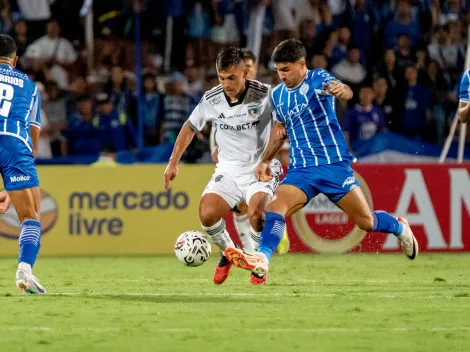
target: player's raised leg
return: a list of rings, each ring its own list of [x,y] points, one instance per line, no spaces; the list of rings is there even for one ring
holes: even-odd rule
[[[218,194],[214,193],[205,193],[200,201],[199,215],[202,227],[211,239],[213,243],[219,247],[222,253],[229,247],[234,247],[234,244],[227,231],[225,221],[223,218],[232,208],[224,198]],[[231,268],[231,264],[223,254],[215,268],[213,280],[215,284],[222,284],[227,278]]]
[[[342,209],[357,225],[361,229],[368,232],[380,232],[395,235],[399,242],[405,255],[411,260],[415,259],[419,251],[418,243],[406,219],[400,217],[397,219],[384,211],[371,211],[360,187],[356,187],[335,203]]]

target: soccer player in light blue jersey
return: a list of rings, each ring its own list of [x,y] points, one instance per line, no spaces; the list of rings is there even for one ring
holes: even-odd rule
[[[462,77],[460,85],[459,102],[459,107],[457,112],[459,119],[462,123],[466,123],[470,118],[470,103],[469,99],[470,81],[470,70],[466,70]]]
[[[28,293],[35,294],[41,294],[46,292],[32,273],[32,268],[36,260],[40,246],[41,229],[40,224],[40,193],[39,182],[34,161],[34,157],[40,134],[40,96],[36,86],[27,75],[15,69],[18,58],[16,54],[17,48],[14,39],[7,35],[0,35],[0,170],[8,197],[1,200],[3,205],[9,205],[10,200],[14,206],[21,224],[21,233],[19,239],[20,250],[16,278],[16,283],[18,287]]]
[[[309,203],[310,200],[320,193],[325,195],[340,208],[362,229],[366,231],[382,232],[396,236],[406,256],[410,259],[415,259],[418,253],[418,244],[406,220],[402,218],[397,219],[384,211],[371,211],[349,165],[356,160],[349,152],[346,142],[335,113],[335,98],[347,101],[353,97],[353,93],[348,86],[340,82],[324,69],[308,70],[305,63],[306,51],[302,43],[296,40],[286,40],[278,45],[271,57],[282,81],[271,93],[271,103],[275,110],[278,122],[284,125],[290,141],[290,164],[286,176],[277,190],[265,213],[265,221],[258,252],[247,253],[235,248],[228,248],[224,251],[226,256],[235,266],[250,270],[261,277],[267,274],[269,261],[282,236],[286,216],[293,214]],[[271,179],[269,163],[284,143],[281,139],[272,139],[256,171],[257,179],[266,180]]]

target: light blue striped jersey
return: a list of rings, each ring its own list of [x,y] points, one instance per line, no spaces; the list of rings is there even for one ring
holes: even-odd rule
[[[283,82],[273,89],[271,97],[278,121],[285,124],[290,141],[290,168],[303,168],[347,161],[351,162],[355,159],[348,151],[347,144],[336,116],[335,107],[335,98],[327,93],[322,84],[336,79],[327,71],[323,69],[308,70],[304,80],[295,88],[289,90]]]
[[[24,142],[31,151],[32,149],[32,142],[29,130],[30,124],[40,128],[40,95],[34,82],[25,74],[7,65],[0,65],[0,135],[7,135],[15,137]]]
[[[469,102],[469,98],[470,80],[470,69],[463,74],[460,85],[460,89],[459,98],[460,100],[465,102]]]

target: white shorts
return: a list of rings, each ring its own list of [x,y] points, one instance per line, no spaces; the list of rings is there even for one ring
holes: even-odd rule
[[[210,181],[203,192],[202,196],[209,193],[214,193],[220,196],[229,204],[231,208],[234,208],[244,200],[248,205],[252,196],[258,192],[262,192],[268,194],[272,197],[279,184],[279,179],[283,172],[281,163],[274,158],[270,166],[273,177],[269,182],[262,182],[257,180],[254,174],[250,176],[234,176],[224,172],[218,172],[214,173]]]

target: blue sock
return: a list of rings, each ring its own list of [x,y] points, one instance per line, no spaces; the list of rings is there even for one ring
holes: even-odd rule
[[[41,233],[40,222],[36,220],[25,220],[22,225],[21,233],[19,239],[20,250],[18,262],[24,262],[33,266],[36,260],[39,251],[40,245],[40,239]]]
[[[374,217],[374,226],[372,231],[376,232],[391,233],[398,237],[403,231],[403,226],[401,222],[400,222],[385,211],[374,211],[373,215]]]
[[[265,221],[263,230],[261,234],[260,241],[260,246],[258,251],[266,255],[267,258],[270,259],[273,253],[279,244],[283,236],[285,223],[285,218],[278,213],[272,212],[265,212]]]

